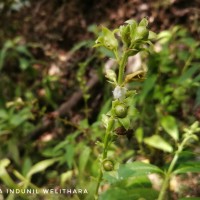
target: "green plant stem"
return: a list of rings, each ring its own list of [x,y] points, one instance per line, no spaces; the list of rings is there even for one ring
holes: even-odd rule
[[[98,200],[98,193],[101,181],[102,181],[103,173],[102,169],[100,169],[99,176],[98,175],[98,180],[95,193],[95,200]]]
[[[193,59],[195,55],[195,50],[197,49],[194,49],[191,53],[189,57],[186,61],[184,67],[183,65],[182,73],[184,73],[190,65],[192,60]]]
[[[111,138],[111,132],[113,127],[114,121],[113,117],[110,117],[110,119],[108,123],[108,128],[107,126],[106,133],[104,139],[104,146],[102,160],[106,159],[107,157],[108,145]],[[99,199],[98,198],[98,193],[101,181],[102,181],[103,173],[102,168],[100,168],[100,172],[99,173],[97,185],[95,193],[95,200]]]
[[[122,85],[123,81],[124,74],[125,68],[128,58],[128,56],[126,52],[125,51],[122,57],[121,61],[119,65],[118,81],[118,84],[121,85]]]
[[[179,157],[179,155],[182,151],[186,142],[187,142],[188,138],[185,138],[179,146],[177,151],[176,152],[170,165],[166,173],[165,178],[164,180],[160,191],[159,196],[157,200],[165,200],[166,192],[169,186],[169,184],[170,178],[174,168]]]

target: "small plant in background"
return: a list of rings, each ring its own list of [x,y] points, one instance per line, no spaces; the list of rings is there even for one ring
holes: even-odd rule
[[[151,200],[156,199],[163,200],[167,198],[166,192],[169,186],[169,181],[172,175],[184,171],[180,168],[174,169],[180,154],[187,145],[192,141],[198,139],[195,133],[199,132],[198,123],[196,122],[188,129],[184,130],[183,138],[181,142],[179,142],[178,128],[175,123],[175,119],[170,116],[162,119],[162,126],[176,142],[177,150],[167,170],[163,170],[154,165],[137,161],[119,165],[114,157],[109,155],[109,151],[117,135],[126,135],[129,130],[133,128],[134,120],[138,119],[135,105],[135,101],[137,94],[135,90],[128,88],[128,83],[136,82],[140,82],[146,79],[147,70],[143,69],[130,73],[132,74],[125,75],[125,70],[129,57],[137,54],[143,51],[149,52],[152,46],[152,39],[154,39],[156,35],[147,29],[148,22],[146,19],[142,19],[139,24],[133,20],[128,20],[125,25],[121,26],[117,29],[111,31],[105,27],[102,27],[102,33],[98,38],[94,47],[102,47],[112,52],[113,57],[118,65],[117,74],[115,70],[109,68],[106,72],[106,77],[108,78],[108,82],[114,86],[112,106],[110,110],[107,114],[103,114],[102,118],[102,122],[106,130],[106,132],[102,143],[98,142],[98,143],[102,148],[102,154],[99,158],[100,162],[100,170],[96,190],[95,199],[128,199],[132,200],[142,198]],[[172,153],[173,151],[173,147],[163,140],[163,138],[156,134],[148,138],[143,138],[143,130],[138,128],[135,136],[141,147],[143,142],[153,147]],[[159,193],[151,188],[151,183],[147,177],[147,175],[151,173],[157,173],[162,176],[164,180]],[[110,188],[101,194],[99,196],[99,189],[104,179],[110,184]],[[186,169],[196,172],[199,171],[199,164],[195,163],[196,169],[195,167],[191,170],[194,163]],[[122,49],[120,46],[121,42],[123,45]],[[149,87],[153,88],[153,83]],[[169,126],[173,124],[173,128]]]

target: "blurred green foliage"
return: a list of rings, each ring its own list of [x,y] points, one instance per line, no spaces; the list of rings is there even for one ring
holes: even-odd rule
[[[27,188],[38,189],[58,186],[64,188],[86,188],[90,194],[76,194],[70,199],[92,199],[95,191],[96,177],[99,167],[97,158],[100,153],[99,141],[104,133],[104,129],[101,124],[101,114],[107,112],[111,103],[111,96],[108,92],[104,93],[103,102],[96,120],[90,123],[86,117],[77,124],[65,119],[56,119],[56,126],[61,128],[65,135],[62,140],[58,138],[47,141],[25,141],[27,134],[39,124],[47,109],[51,110],[57,108],[62,97],[58,92],[60,83],[58,77],[45,74],[39,76],[40,72],[34,68],[35,60],[31,54],[28,46],[19,42],[19,38],[6,41],[0,51],[0,68],[1,72],[0,97],[0,141],[1,145],[0,158],[0,178],[4,188]],[[152,189],[152,184],[147,176],[151,173],[157,173],[162,175],[168,166],[174,152],[177,148],[179,142],[185,132],[185,128],[193,129],[189,126],[200,118],[195,112],[200,105],[200,49],[199,42],[190,36],[183,27],[175,27],[170,30],[164,31],[159,34],[159,38],[155,45],[155,50],[146,57],[148,66],[147,79],[142,83],[131,83],[130,87],[140,91],[134,103],[138,111],[135,115],[132,126],[134,130],[130,133],[133,138],[129,140],[123,136],[118,139],[108,152],[109,156],[114,159],[116,163],[124,163],[120,165],[116,164],[116,171],[105,173],[102,192],[100,199],[116,200],[125,199],[146,199],[152,200],[157,197],[158,191]],[[200,145],[192,139],[180,156],[177,167],[173,174],[178,174],[190,172],[199,173],[200,165],[194,150]],[[85,86],[86,82],[85,75],[88,65],[96,59],[102,58],[105,50],[96,51],[95,58],[90,58],[84,62],[78,63],[79,69],[77,73],[77,80],[84,95],[85,105],[83,109],[87,116],[89,108],[89,101],[92,97]],[[9,72],[8,66],[18,70],[17,79]],[[6,194],[6,199],[11,200],[17,199],[18,195]],[[131,162],[141,157],[152,164],[140,162]],[[44,89],[45,95],[41,97],[36,93],[40,89]],[[64,195],[56,195],[42,198],[57,198],[62,199]],[[78,44],[74,51],[91,42],[82,44]],[[18,199],[28,199],[27,195],[21,195]],[[107,87],[98,92],[108,91]],[[183,199],[183,194],[177,194]],[[99,73],[101,80],[103,73]]]

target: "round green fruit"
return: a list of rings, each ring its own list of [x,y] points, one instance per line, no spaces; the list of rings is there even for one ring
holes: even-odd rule
[[[114,110],[116,116],[120,118],[125,118],[127,115],[128,110],[126,106],[124,104],[120,104],[116,106]]]
[[[112,161],[110,160],[106,160],[104,161],[103,162],[103,169],[106,171],[112,171],[114,169],[114,165]]]

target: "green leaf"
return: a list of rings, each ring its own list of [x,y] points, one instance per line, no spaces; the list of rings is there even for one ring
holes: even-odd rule
[[[181,77],[177,79],[177,83],[179,84],[184,83],[187,79],[192,78],[193,75],[198,71],[199,71],[199,65],[196,65],[191,67],[184,73],[182,74],[184,75],[179,76]]]
[[[138,161],[136,162],[128,163],[120,165],[119,168],[118,173],[119,179],[123,179],[131,177],[138,176],[147,175],[153,173],[163,174],[163,171],[159,168],[158,167],[147,163],[139,162]]]
[[[47,168],[52,165],[60,159],[61,158],[52,158],[54,159],[49,159],[41,161],[32,166],[28,173],[27,173],[26,177],[30,180],[32,176],[33,175],[35,174],[43,171]]]
[[[0,110],[0,119],[7,119],[8,117],[8,112],[7,114],[6,110]]]
[[[30,65],[30,63],[27,59],[21,58],[19,60],[20,65],[19,65],[21,69],[22,70],[26,70]]]
[[[73,174],[73,170],[69,170],[71,171],[68,171],[64,173],[61,174],[60,179],[61,179],[60,182],[62,187],[64,187],[66,181],[68,181],[72,179]]]
[[[32,58],[32,56],[30,52],[28,51],[27,47],[23,45],[20,45],[16,47],[16,50],[20,53],[25,55],[31,58]]]
[[[17,139],[11,138],[8,142],[8,152],[11,154],[11,158],[19,165],[20,165],[20,158],[18,144],[17,145],[18,141],[15,140]]]
[[[118,172],[117,171],[113,171],[107,172],[105,171],[103,175],[103,179],[112,184],[117,182],[122,181],[118,179]]]
[[[146,97],[153,88],[155,85],[157,79],[157,75],[151,75],[151,76],[147,78],[144,82],[143,87],[141,94],[139,98],[140,98],[140,102],[143,102]]]
[[[79,171],[80,175],[82,175],[85,169],[87,162],[88,162],[91,151],[92,150],[88,147],[85,147],[81,153],[79,159]]]
[[[119,123],[127,130],[130,128],[130,121],[129,117],[125,117],[127,118],[118,118]]]
[[[187,172],[199,173],[200,171],[200,162],[196,161],[192,162],[186,162],[177,168],[173,173],[176,174],[189,173]]]
[[[185,166],[187,167],[183,167],[178,169],[173,172],[175,174],[179,174],[191,172],[194,173],[200,173],[200,166]]]
[[[101,121],[100,120],[103,114],[108,112],[110,109],[112,100],[110,99],[112,98],[110,98],[106,100],[101,108],[101,109],[98,115],[97,121]]]
[[[143,135],[144,135],[142,127],[138,127],[140,128],[137,128],[135,132],[135,136],[138,142],[138,143],[142,143],[143,139]]]
[[[173,151],[173,147],[160,136],[158,135],[153,135],[153,136],[145,138],[144,141],[146,144],[153,147],[167,152],[171,152]]]
[[[128,190],[115,187],[116,188],[111,188],[109,189],[101,195],[100,196],[99,200],[139,200],[141,197],[141,200],[143,199],[148,200],[156,199],[158,195],[158,192],[153,190],[154,189],[146,188],[132,188]]]
[[[149,40],[153,40],[157,38],[157,34],[151,31],[149,31],[149,35],[148,38]]]
[[[5,184],[9,187],[13,188],[17,188],[17,186],[8,173],[6,169],[6,167],[10,164],[10,160],[6,159],[2,159],[1,161],[0,159],[0,178],[4,183]]]
[[[31,161],[30,157],[25,157],[23,161],[22,168],[22,173],[25,177],[25,173],[26,175],[30,169],[32,165],[32,161]]]
[[[199,87],[196,92],[196,94],[195,105],[198,106],[200,105],[200,87]]]
[[[106,76],[105,74],[106,78],[107,78],[115,83],[117,83],[116,79],[117,77],[116,72],[114,70],[110,69],[109,69],[107,70],[106,71]]]
[[[170,115],[163,117],[161,120],[161,124],[165,131],[176,141],[179,139],[179,133],[176,121],[174,117],[172,116],[168,116]]]
[[[188,197],[179,199],[180,200],[199,200],[200,198],[198,197]]]
[[[102,123],[106,129],[108,126],[108,124],[110,117],[106,116],[108,115],[102,114]]]
[[[74,145],[70,144],[67,144],[65,148],[66,149],[65,158],[66,161],[70,169],[72,168],[73,161],[74,157]]]

